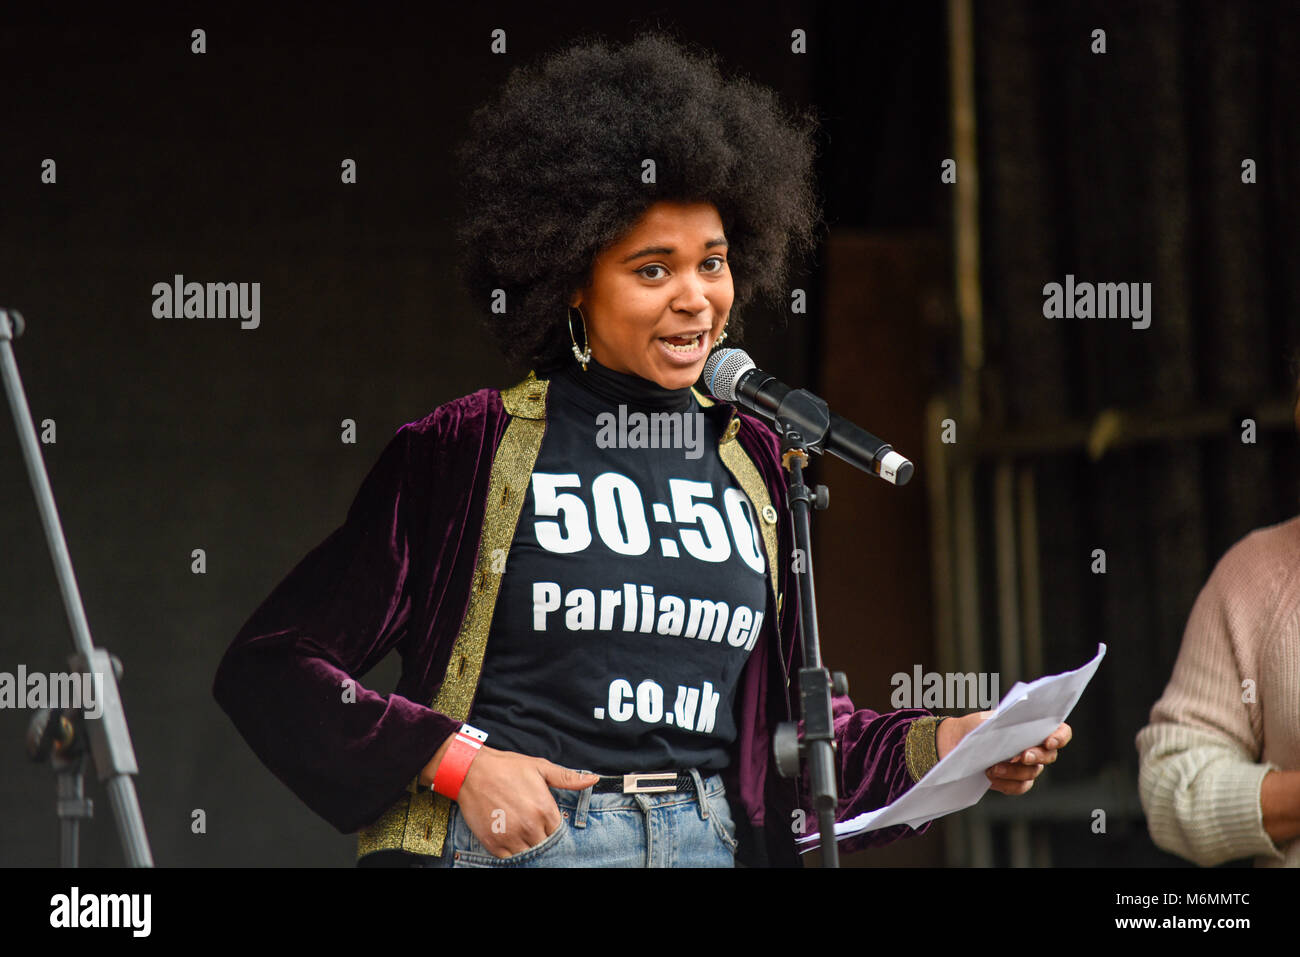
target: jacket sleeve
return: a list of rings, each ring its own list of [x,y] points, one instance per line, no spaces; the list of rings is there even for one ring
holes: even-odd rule
[[[406,424],[396,433],[362,483],[343,524],[303,558],[251,616],[227,650],[214,677],[213,694],[258,757],[299,798],[341,832],[350,833],[378,818],[401,794],[459,722],[396,694],[380,695],[357,682],[405,636],[411,616],[413,543],[408,539],[427,503],[417,492],[423,483],[412,482],[412,445],[422,435]]]
[[[904,709],[883,713],[856,708],[849,696],[833,696],[832,716],[839,761],[839,797],[835,821],[841,822],[888,805],[910,789],[937,761],[934,745],[934,717],[923,709]],[[928,831],[931,821],[916,829],[904,824],[872,830],[840,842],[841,852],[850,853],[891,843],[901,838]],[[805,767],[802,782],[806,816],[816,830],[816,817],[812,807],[809,777]]]
[[[1268,634],[1270,588],[1275,579],[1250,559],[1240,544],[1219,563],[1192,608],[1171,679],[1135,741],[1139,754],[1139,793],[1153,842],[1164,850],[1206,867],[1248,856],[1284,857],[1263,827],[1260,800],[1261,780],[1277,766],[1259,760],[1263,746],[1261,709],[1267,702],[1243,702],[1243,679],[1256,678],[1258,645]]]

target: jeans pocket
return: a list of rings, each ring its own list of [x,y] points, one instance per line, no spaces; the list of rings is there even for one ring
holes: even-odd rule
[[[569,824],[566,816],[554,831],[538,843],[516,854],[501,858],[495,856],[487,849],[472,831],[457,809],[453,812],[453,866],[490,867],[506,867],[533,864],[562,841],[566,834]]]

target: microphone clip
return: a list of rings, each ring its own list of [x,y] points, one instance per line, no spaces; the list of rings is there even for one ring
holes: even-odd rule
[[[795,389],[787,393],[780,401],[774,417],[776,428],[783,441],[783,448],[822,453],[825,440],[830,427],[829,407],[823,399],[804,389]]]

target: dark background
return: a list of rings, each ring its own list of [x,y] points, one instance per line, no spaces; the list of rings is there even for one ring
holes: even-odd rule
[[[1238,422],[1255,409],[1291,399],[1300,275],[1296,231],[1296,5],[980,3],[974,21],[985,364],[963,372],[953,281],[953,188],[940,181],[940,163],[952,155],[947,5],[672,4],[596,10],[582,3],[481,7],[436,18],[397,11],[264,8],[101,15],[7,11],[0,35],[0,305],[26,314],[29,332],[14,345],[33,419],[56,422],[58,443],[41,446],[95,640],[124,659],[123,692],[141,772],[138,791],[156,862],[162,866],[352,864],[354,846],[299,803],[256,759],[209,694],[222,651],[267,592],[342,520],[354,493],[400,425],[481,386],[516,381],[475,319],[483,310],[457,285],[450,152],[470,114],[511,69],[594,29],[614,41],[659,24],[822,116],[820,171],[830,231],[797,283],[810,294],[807,316],[748,315],[743,345],[780,378],[819,390],[836,409],[890,440],[918,463],[918,481],[895,490],[828,461],[821,477],[832,486],[832,509],[818,517],[818,595],[828,661],[848,671],[858,706],[889,710],[890,674],[937,669],[930,514],[923,478],[931,396],[953,396],[963,376],[975,382],[982,408],[983,435],[1074,436],[1106,408],[1159,422],[1196,409],[1222,418],[1208,435],[1173,435],[1108,451],[1099,463],[1067,440],[1016,458],[1036,469],[1045,670],[1082,664],[1103,639],[1111,653],[1071,721],[1077,737],[1050,773],[1052,787],[1099,784],[1114,822],[1106,835],[1092,835],[1088,817],[1050,814],[1044,803],[989,794],[980,806],[1019,799],[1045,863],[1173,865],[1181,862],[1154,849],[1137,815],[1134,736],[1168,679],[1183,623],[1214,560],[1250,530],[1297,512],[1297,445],[1286,421],[1261,418],[1259,442],[1243,446]],[[11,426],[0,435],[0,671],[62,670],[72,644],[17,444]],[[0,865],[47,865],[57,861],[53,775],[21,754],[27,714],[0,710]],[[1041,286],[1070,272],[1081,280],[1153,283],[1151,328],[1133,331],[1121,320],[1045,320]],[[261,328],[244,331],[237,320],[154,320],[151,286],[181,272],[189,281],[261,282]],[[922,837],[848,859],[855,864],[939,864],[952,859],[952,818]],[[106,796],[96,783],[96,818],[83,837],[83,863],[116,866],[122,859]],[[982,558],[989,562],[987,479],[976,483]],[[386,691],[397,672],[393,658],[364,679]],[[1106,547],[1109,572],[1088,573],[1091,548]],[[507,30],[508,54],[489,53],[490,30]],[[807,30],[809,53],[790,53],[790,30]],[[207,30],[207,54],[190,53],[190,30]],[[1106,29],[1108,53],[1089,53],[1091,30]],[[41,160],[57,160],[58,184],[40,183]],[[342,185],[339,163],[357,160],[357,185]],[[1258,162],[1258,184],[1242,185],[1240,163]],[[355,419],[359,440],[339,442],[341,419]],[[993,828],[995,860],[1008,862],[1003,831]],[[191,573],[191,550],[202,548],[207,574]],[[192,812],[203,809],[208,833],[192,834]],[[987,595],[981,614],[991,632],[997,611]]]

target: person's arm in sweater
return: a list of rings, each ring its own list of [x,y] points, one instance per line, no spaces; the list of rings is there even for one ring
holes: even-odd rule
[[[1195,601],[1169,685],[1152,709],[1149,724],[1139,732],[1135,741],[1140,754],[1139,790],[1152,840],[1161,848],[1206,867],[1246,856],[1282,856],[1265,826],[1261,805],[1261,784],[1274,766],[1259,762],[1262,748],[1262,718],[1259,706],[1242,684],[1249,677],[1258,688],[1259,644],[1267,639],[1273,609],[1268,607],[1273,570],[1259,567],[1241,543],[1225,555]],[[1281,808],[1273,808],[1275,783],[1270,782],[1270,818]]]

